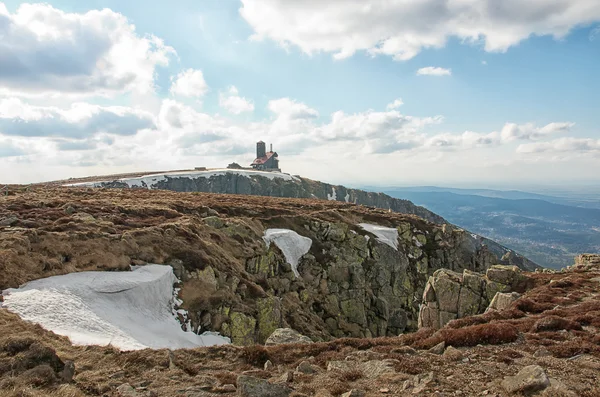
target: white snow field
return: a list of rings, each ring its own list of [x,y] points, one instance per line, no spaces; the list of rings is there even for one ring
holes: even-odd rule
[[[214,170],[177,172],[169,172],[157,174],[147,175],[139,177],[116,179],[117,182],[125,183],[131,188],[135,187],[139,188],[156,189],[156,184],[169,178],[188,178],[192,179],[203,178],[209,178],[213,176],[220,176],[228,174],[236,174],[250,178],[257,176],[265,177],[270,179],[279,178],[288,181],[299,179],[287,173],[249,170],[221,169]],[[111,181],[106,181],[102,182],[87,182],[63,185],[69,187],[102,187],[102,183],[113,182]]]
[[[200,335],[183,331],[173,312],[173,285],[176,279],[170,266],[158,265],[148,265],[140,267],[136,267],[130,272],[82,272],[36,280],[28,283],[17,289],[3,290],[4,302],[2,306],[15,313],[25,320],[40,324],[43,328],[68,337],[74,345],[112,345],[122,350],[135,350],[147,348],[168,348],[172,349],[225,344],[230,343],[229,339],[215,334]]]
[[[398,230],[395,228],[391,228],[377,225],[362,223],[358,225],[365,230],[375,235],[378,241],[387,245],[398,251]]]
[[[287,262],[292,266],[292,269],[296,277],[299,277],[299,273],[297,269],[298,265],[299,259],[309,251],[312,245],[312,240],[288,229],[267,229],[264,234],[263,238],[268,248],[272,242],[281,250],[285,257]]]

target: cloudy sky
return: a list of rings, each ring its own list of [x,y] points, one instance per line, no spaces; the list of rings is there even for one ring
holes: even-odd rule
[[[429,184],[467,186],[513,187],[600,182],[600,3],[596,0],[335,0],[179,0],[175,1],[129,0],[51,0],[43,4],[0,0],[0,183],[22,183],[128,171],[182,169],[198,166],[219,167],[235,161],[247,166],[253,159],[256,140],[274,144],[284,171],[334,183],[381,185]]]

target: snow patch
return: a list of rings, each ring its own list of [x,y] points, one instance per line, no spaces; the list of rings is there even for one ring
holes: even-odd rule
[[[230,342],[228,338],[213,334],[197,335],[191,332],[184,332],[173,314],[180,302],[175,301],[173,285],[176,279],[170,266],[158,265],[147,265],[133,268],[131,272],[82,272],[36,280],[28,283],[17,289],[10,289],[3,291],[4,300],[3,307],[29,321],[39,324],[44,328],[70,338],[71,342],[78,345],[112,345],[122,350],[155,349],[168,348],[173,349],[226,344]]]
[[[263,238],[268,248],[272,242],[281,250],[285,257],[287,262],[292,266],[292,269],[296,277],[299,277],[299,273],[297,269],[300,258],[308,252],[313,244],[311,239],[300,235],[292,230],[284,229],[267,229],[264,234]]]
[[[327,194],[327,198],[329,201],[333,201],[337,200],[337,196],[336,191],[334,187],[332,187],[332,194]]]
[[[348,192],[345,197],[345,202],[348,203],[350,202],[350,195]]]
[[[365,230],[375,235],[378,241],[387,245],[398,251],[398,230],[395,228],[384,227],[382,226],[364,223],[358,225]]]
[[[217,170],[179,172],[170,172],[130,178],[123,178],[112,181],[85,182],[63,185],[67,187],[102,187],[105,183],[118,182],[127,184],[129,188],[139,188],[156,189],[158,183],[167,180],[167,178],[187,178],[191,179],[206,178],[210,178],[214,176],[222,176],[228,174],[235,174],[250,178],[260,176],[268,178],[272,180],[276,178],[282,179],[288,181],[296,181],[300,179],[287,173],[247,170],[215,169]]]

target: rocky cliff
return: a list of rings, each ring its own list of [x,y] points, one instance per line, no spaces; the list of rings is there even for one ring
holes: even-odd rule
[[[391,336],[416,329],[425,285],[436,270],[443,268],[461,272],[465,269],[482,272],[503,261],[469,233],[447,224],[437,225],[415,216],[333,201],[171,192],[166,190],[116,189],[34,188],[2,197],[0,211],[0,257],[5,269],[0,275],[0,288],[15,287],[32,279],[83,270],[128,270],[130,265],[170,264],[181,281],[180,297],[188,314],[181,314],[181,323],[190,323],[194,332],[215,331],[229,337],[237,344],[263,343],[275,328],[293,328],[316,341],[342,337]]]
[[[160,189],[182,192],[199,192],[297,198],[309,198],[350,203],[387,210],[393,212],[416,215],[428,221],[439,224],[448,223],[442,217],[407,200],[397,199],[382,193],[369,192],[326,183],[282,173],[223,169],[225,170],[194,171],[163,173],[116,179],[108,177],[80,183],[71,182],[69,186]],[[539,266],[526,258],[493,241],[471,233],[470,243],[475,250],[484,245],[504,263],[517,266],[525,270],[533,271]]]

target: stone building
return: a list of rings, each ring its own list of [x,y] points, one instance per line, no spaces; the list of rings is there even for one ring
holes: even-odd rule
[[[266,153],[266,144],[262,141],[257,142],[256,154],[256,158],[251,165],[251,167],[257,170],[270,171],[281,171],[279,165],[278,154],[275,152],[273,152],[272,143],[270,146],[270,151]]]

